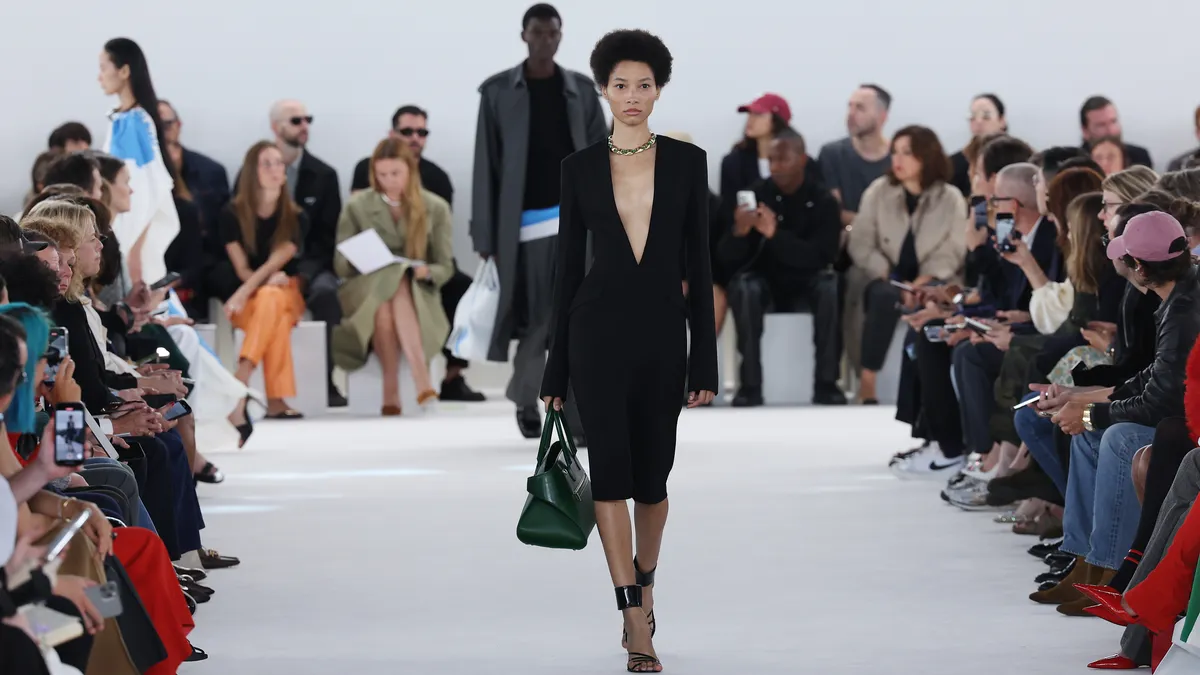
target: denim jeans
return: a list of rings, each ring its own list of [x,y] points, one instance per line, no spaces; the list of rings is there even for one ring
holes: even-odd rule
[[[1131,463],[1133,455],[1139,448],[1152,443],[1155,428],[1131,423],[1120,423],[1102,431],[1086,432],[1073,438],[1065,499],[1064,528],[1065,535],[1061,550],[1071,554],[1084,556],[1088,563],[1110,570],[1119,568],[1136,534],[1141,508],[1134,491]]]
[[[1054,430],[1056,426],[1052,421],[1037,414],[1032,406],[1027,406],[1015,412],[1014,423],[1019,437],[1027,447],[1031,456],[1054,483],[1061,493],[1066,494],[1068,479],[1054,442]]]
[[[993,440],[989,423],[991,413],[994,406],[994,386],[1003,361],[1004,353],[990,343],[974,344],[963,342],[953,348],[952,358],[953,368],[952,376],[954,380],[969,450],[982,454],[987,454],[993,449]]]

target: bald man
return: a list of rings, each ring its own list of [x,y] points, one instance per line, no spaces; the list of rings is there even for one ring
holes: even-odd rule
[[[315,320],[325,322],[327,334],[328,405],[341,408],[347,404],[332,382],[331,332],[341,322],[341,308],[337,296],[338,280],[333,271],[333,260],[336,243],[336,229],[342,206],[338,176],[334,169],[306,149],[314,118],[300,100],[284,99],[272,104],[269,115],[270,125],[286,166],[287,187],[293,199],[306,213],[309,227],[302,235],[302,244],[297,270],[307,307]],[[235,194],[241,174],[234,184]]]

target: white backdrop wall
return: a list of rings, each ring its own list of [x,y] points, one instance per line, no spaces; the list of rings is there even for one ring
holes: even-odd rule
[[[558,0],[565,23],[559,64],[585,72],[592,44],[608,29],[639,26],[660,34],[675,54],[675,74],[653,118],[657,131],[687,130],[708,153],[714,186],[721,157],[740,135],[742,120],[735,107],[768,90],[782,93],[791,102],[795,124],[813,147],[843,135],[845,100],[854,86],[867,80],[885,85],[895,97],[889,131],[916,122],[934,127],[950,152],[967,141],[966,110],[973,94],[992,90],[1006,101],[1012,131],[1036,146],[1079,142],[1078,107],[1086,96],[1101,92],[1118,102],[1127,140],[1149,147],[1160,169],[1170,156],[1195,145],[1191,114],[1200,99],[1200,61],[1194,29],[1200,21],[1200,3],[1187,0],[1144,0],[1133,5],[1113,0],[912,0],[905,2],[878,0],[719,2],[712,0]],[[183,143],[222,161],[233,176],[248,145],[269,135],[266,110],[277,97],[302,98],[315,118],[309,149],[334,166],[347,190],[353,166],[388,131],[391,113],[401,104],[416,103],[430,111],[431,136],[426,155],[447,169],[455,185],[455,247],[465,267],[474,263],[466,230],[478,84],[488,75],[517,64],[525,55],[518,31],[528,0],[443,0],[439,2],[268,0],[213,0],[167,3],[67,0],[55,3],[8,3],[0,49],[0,77],[6,97],[0,124],[0,212],[15,213],[28,186],[30,165],[53,127],[69,118],[84,121],[101,143],[109,101],[96,84],[97,58],[105,39],[123,35],[137,40],[146,51],[158,94],[173,101],[184,123]]]

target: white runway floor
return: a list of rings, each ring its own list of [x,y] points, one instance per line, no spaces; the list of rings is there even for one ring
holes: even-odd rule
[[[212,456],[229,478],[220,486],[199,486],[207,523],[205,545],[242,558],[241,568],[212,572],[213,600],[200,607],[192,640],[212,655],[207,662],[184,665],[185,674],[264,675],[411,673],[588,675],[624,672],[620,622],[597,534],[581,553],[526,548],[513,534],[536,444],[519,438],[508,403],[467,405],[444,405],[434,417],[382,421],[333,416],[317,421],[262,423],[245,451]],[[893,421],[891,408],[734,410],[727,408],[684,412],[671,488],[671,511],[656,588],[659,654],[670,673],[747,675],[759,673],[981,675],[1085,673],[1087,661],[1116,652],[1119,629],[1095,619],[1066,618],[1027,600],[1034,576],[1047,568],[1023,551],[1037,539],[1013,535],[989,514],[967,514],[941,503],[936,484],[899,482],[886,469],[887,456],[910,445],[906,427]]]

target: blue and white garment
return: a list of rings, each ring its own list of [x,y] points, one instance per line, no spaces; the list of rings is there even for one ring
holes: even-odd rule
[[[559,205],[548,208],[523,211],[521,217],[521,225],[519,237],[519,242],[523,243],[557,235],[559,229],[560,209]]]
[[[139,237],[143,239],[140,259],[142,280],[150,284],[166,275],[165,253],[181,228],[173,199],[173,181],[162,156],[154,122],[148,113],[139,106],[125,112],[113,111],[110,115],[109,133],[103,148],[105,152],[124,161],[130,175],[132,194],[130,211],[115,216],[113,223],[113,229],[126,261]]]

